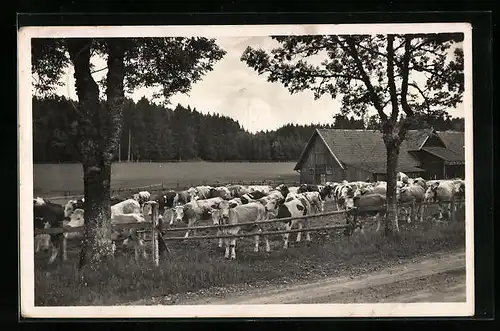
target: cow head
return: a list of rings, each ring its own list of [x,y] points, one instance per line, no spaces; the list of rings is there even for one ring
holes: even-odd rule
[[[367,189],[368,188],[361,188],[359,187],[355,189],[353,193],[353,198],[358,198],[364,194],[366,193]]]
[[[70,220],[67,226],[72,227],[80,227],[84,225],[84,210],[79,208],[74,210],[70,217]]]
[[[301,184],[298,189],[297,192],[298,193],[302,193],[307,192],[307,185],[305,184]]]
[[[327,197],[330,198],[332,197],[332,187],[329,185],[327,185],[323,187],[320,192],[320,196],[323,201],[326,200]]]
[[[64,207],[64,217],[66,218],[70,217],[73,212],[75,208],[74,207],[76,203],[76,200],[69,200]]]
[[[428,202],[431,202],[435,200],[437,189],[439,186],[439,182],[435,182],[428,186],[428,187],[424,195],[424,200]]]
[[[187,208],[187,205],[182,205],[184,206],[176,206],[173,208],[175,215],[176,216],[172,218],[169,225],[173,225],[174,221],[177,222],[182,222],[184,218],[185,214],[185,208]]]
[[[191,200],[196,200],[198,192],[197,192],[196,188],[192,187],[190,187],[187,191],[187,192],[189,195]]]
[[[267,216],[272,218],[276,217],[279,208],[281,204],[280,203],[281,200],[279,199],[270,199],[262,201],[264,206],[265,211]]]
[[[227,200],[223,200],[218,203],[210,205],[210,212],[214,221],[214,214],[218,215],[218,218],[223,220],[224,222],[229,219],[229,214],[230,204]]]
[[[213,224],[213,225],[217,225],[224,224],[224,220],[222,219],[221,212],[219,209],[216,209],[211,212],[211,216]]]
[[[454,194],[459,197],[464,197],[465,195],[465,184],[464,182],[460,180],[459,182],[458,180],[453,183],[454,189]]]
[[[354,190],[352,186],[347,184],[342,187],[340,191],[340,198],[346,199],[351,198],[354,196]]]
[[[282,184],[276,188],[276,189],[280,191],[284,198],[285,197],[290,193],[288,192],[290,192],[288,188],[288,187],[283,184]]]
[[[34,206],[41,206],[46,204],[46,200],[40,197],[36,197],[38,198],[33,199],[33,202]]]

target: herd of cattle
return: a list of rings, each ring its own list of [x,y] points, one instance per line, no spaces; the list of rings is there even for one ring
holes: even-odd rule
[[[236,235],[241,232],[255,233],[255,252],[259,250],[259,233],[272,229],[289,230],[296,226],[305,230],[309,227],[309,218],[292,219],[296,217],[310,215],[323,212],[325,204],[329,202],[336,205],[337,210],[346,210],[355,207],[360,211],[368,210],[359,214],[373,216],[377,221],[377,232],[380,228],[380,218],[385,212],[383,207],[386,203],[386,182],[343,181],[339,183],[325,183],[325,185],[303,185],[291,187],[282,184],[274,188],[267,185],[229,185],[216,187],[206,186],[199,186],[180,191],[171,190],[154,194],[143,190],[131,196],[112,196],[111,201],[111,224],[143,222],[151,221],[152,207],[148,201],[155,201],[158,205],[158,217],[171,226],[177,223],[187,225],[185,237],[189,236],[190,228],[195,227],[198,221],[211,219],[214,225],[233,225],[218,228],[218,234],[227,235]],[[451,199],[462,200],[465,194],[465,183],[463,179],[425,181],[421,178],[410,178],[403,173],[398,173],[397,178],[396,198],[399,203],[413,203],[416,209],[400,207],[409,223],[413,214],[416,220],[423,220],[424,202],[437,202],[439,206],[439,218],[450,214]],[[80,227],[84,225],[84,199],[69,200],[64,206],[50,202],[49,200],[38,197],[34,199],[34,228],[69,227]],[[35,237],[36,246],[35,251],[53,249],[48,263],[55,261],[61,244],[65,246],[68,239],[81,237],[81,232],[67,232],[63,234],[39,235]],[[138,239],[136,230],[114,230],[112,238],[114,250],[116,241],[122,240],[125,245],[132,243],[137,257],[139,249],[146,256],[143,240]],[[218,247],[225,245],[225,257],[235,259],[236,237],[219,239]],[[288,218],[282,222],[258,224],[263,220]],[[283,249],[288,247],[288,234],[283,234]],[[269,239],[264,235],[266,251],[270,251]],[[363,225],[360,221],[355,227],[363,233]],[[296,242],[301,241],[301,232],[298,232]],[[305,232],[306,240],[311,241],[309,232]],[[66,249],[62,249],[66,260]],[[460,208],[460,202],[454,206]]]

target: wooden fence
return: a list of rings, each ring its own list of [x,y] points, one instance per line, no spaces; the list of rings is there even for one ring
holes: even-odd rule
[[[386,206],[368,209],[367,208],[361,209],[354,208],[347,210],[339,210],[296,217],[280,218],[254,222],[248,222],[237,224],[240,225],[265,224],[283,222],[300,219],[320,218],[321,217],[344,214],[346,218],[345,224],[341,224],[308,228],[306,229],[297,229],[270,231],[232,235],[216,235],[181,237],[173,237],[163,236],[164,233],[173,232],[214,229],[221,229],[235,226],[227,224],[199,226],[195,227],[181,227],[171,228],[164,225],[158,215],[158,203],[154,201],[150,201],[146,204],[151,204],[151,222],[112,224],[113,230],[130,229],[144,230],[146,232],[151,231],[152,236],[151,245],[153,261],[158,267],[160,258],[160,246],[163,246],[166,251],[170,251],[166,241],[203,240],[226,238],[236,238],[271,235],[302,232],[312,232],[324,230],[354,229],[358,215],[363,213],[381,211],[385,210]],[[42,234],[53,234],[79,232],[84,231],[84,227],[65,227],[59,228],[35,229],[35,235]],[[464,200],[451,199],[450,203],[450,220],[455,220],[455,207],[457,203],[465,203]],[[411,207],[415,212],[415,202],[411,203],[398,204],[398,212],[401,207]],[[422,206],[434,205],[438,204],[434,202],[423,202]],[[61,250],[61,255],[65,257],[65,252]],[[61,245],[61,249],[64,250],[66,245]]]

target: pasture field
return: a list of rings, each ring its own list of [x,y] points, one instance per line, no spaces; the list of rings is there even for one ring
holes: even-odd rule
[[[168,188],[183,187],[206,184],[211,185],[218,183],[263,181],[267,180],[293,182],[299,180],[299,175],[293,169],[295,162],[269,162],[186,162],[155,163],[142,162],[138,163],[116,163],[112,165],[111,184],[111,189],[130,188],[161,184]],[[67,194],[83,194],[83,172],[81,164],[34,164],[34,194],[43,195],[49,197]]]
[[[437,209],[429,205],[424,222],[413,221],[409,224],[400,219],[400,235],[391,241],[375,232],[376,223],[370,223],[371,218],[367,218],[364,235],[358,232],[349,237],[343,236],[343,230],[324,230],[311,233],[312,242],[307,243],[303,232],[301,243],[295,243],[296,233],[290,234],[290,247],[283,251],[281,235],[270,236],[271,252],[266,254],[264,238],[260,238],[260,252],[253,252],[253,237],[238,239],[236,243],[237,260],[224,260],[224,249],[217,248],[217,239],[189,241],[169,241],[170,254],[162,255],[159,268],[154,266],[151,258],[135,261],[133,252],[118,247],[116,258],[106,262],[97,271],[83,270],[80,274],[77,269],[79,241],[68,243],[68,260],[64,262],[57,261],[52,265],[47,265],[48,253],[40,252],[35,255],[35,306],[95,305],[118,305],[158,296],[165,296],[211,289],[245,284],[257,287],[269,284],[298,281],[311,281],[348,272],[352,275],[363,274],[429,254],[465,249],[465,233],[464,210],[456,211],[456,221],[444,222],[434,222],[431,216]],[[343,214],[311,219],[311,227],[346,223]],[[215,234],[215,230],[200,230],[196,235]],[[183,236],[184,232],[168,232],[168,236]],[[199,225],[208,225],[208,220]]]

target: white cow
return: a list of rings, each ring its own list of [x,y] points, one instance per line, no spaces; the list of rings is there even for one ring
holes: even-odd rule
[[[140,214],[141,212],[141,207],[138,201],[137,201],[133,199],[128,199],[124,201],[123,201],[111,206],[111,214],[112,216],[116,214]]]
[[[443,212],[446,212],[447,216],[448,216],[450,212],[451,202],[452,198],[460,195],[460,183],[456,183],[452,180],[442,180],[440,181],[431,183],[428,187],[425,193],[425,200],[430,201],[437,202],[439,207],[439,219],[443,219]]]
[[[425,194],[426,190],[420,185],[414,184],[409,184],[401,188],[398,188],[396,192],[396,197],[398,202],[404,204],[415,202],[415,211],[412,206],[406,207],[402,206],[401,208],[407,218],[407,222],[411,224],[411,215],[414,214],[415,216],[415,221],[418,217],[418,214],[420,214],[419,218],[421,223],[423,220],[423,215],[424,209],[422,204],[425,199]],[[407,212],[409,208],[410,212]]]
[[[188,228],[195,226],[195,223],[199,220],[206,217],[210,217],[214,209],[218,209],[220,204],[227,201],[219,197],[214,198],[194,200],[184,205],[175,207],[175,216],[174,221],[169,225],[173,225],[174,222],[181,222],[187,224]],[[186,232],[185,237],[186,239],[188,236],[190,231],[189,228]],[[193,234],[197,233],[194,229]]]

